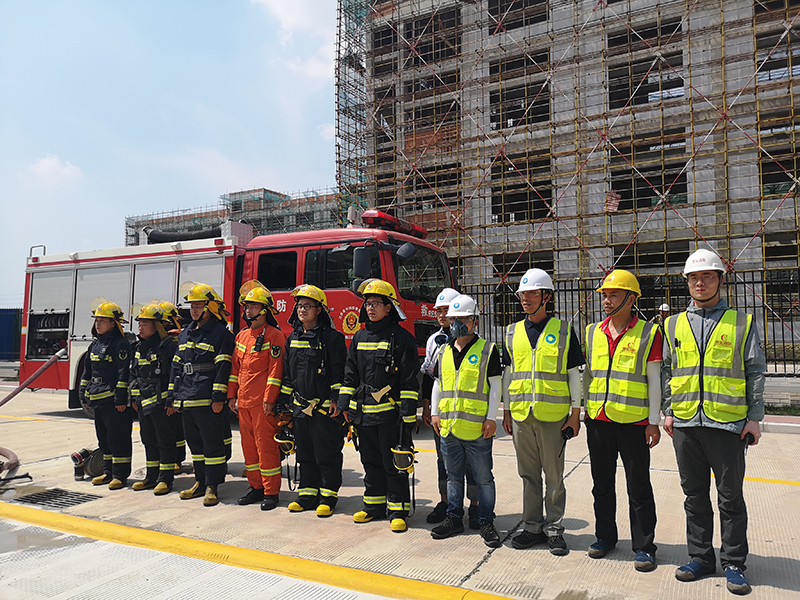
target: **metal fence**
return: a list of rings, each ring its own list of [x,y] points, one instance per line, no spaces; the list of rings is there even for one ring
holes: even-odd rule
[[[800,270],[794,269],[741,272],[728,275],[720,296],[733,308],[752,314],[758,327],[768,363],[768,375],[800,377]],[[572,322],[582,343],[586,325],[604,319],[600,294],[595,291],[602,281],[598,278],[556,281],[555,301],[548,306],[549,314]],[[516,278],[511,286],[495,287],[462,285],[464,293],[474,296],[481,307],[483,317],[480,326],[481,335],[496,343],[501,343],[506,326],[525,317],[513,292],[518,282]],[[666,302],[671,308],[672,314],[684,310],[691,300],[684,278],[680,275],[638,277],[643,294],[637,304],[640,316],[648,320],[655,316],[659,305]]]

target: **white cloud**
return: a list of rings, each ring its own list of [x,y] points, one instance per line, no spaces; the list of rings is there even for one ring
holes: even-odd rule
[[[335,125],[330,123],[325,123],[318,126],[319,133],[321,138],[327,142],[333,142],[335,137]]]
[[[317,49],[316,53],[287,59],[286,64],[289,70],[303,75],[319,85],[325,85],[323,84],[334,77],[335,49],[333,44],[324,44]]]
[[[274,18],[279,22],[284,44],[296,33],[303,32],[310,33],[317,36],[321,35],[333,39],[335,32],[335,19],[331,18],[335,11],[330,10],[336,3],[332,0],[296,0],[289,2],[285,0],[252,0],[253,3],[262,6]]]
[[[25,170],[24,175],[31,176],[37,181],[46,185],[52,186],[56,186],[83,179],[84,175],[80,168],[67,161],[63,163],[57,155],[49,155],[31,164]]]
[[[292,73],[301,75],[308,79],[312,88],[317,89],[331,81],[334,75],[336,22],[336,3],[332,0],[297,0],[291,3],[284,0],[250,0],[255,4],[260,5],[270,17],[277,21],[279,25],[278,35],[282,48],[281,55],[271,55],[271,61]]]

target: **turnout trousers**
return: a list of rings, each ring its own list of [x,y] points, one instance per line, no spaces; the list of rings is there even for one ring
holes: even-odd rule
[[[644,425],[623,424],[586,418],[585,423],[593,483],[594,511],[596,520],[595,533],[597,539],[616,544],[618,540],[618,531],[616,521],[616,480],[617,458],[621,458],[625,472],[632,546],[634,552],[642,551],[654,554],[657,548],[654,542],[656,522],[656,509],[649,471],[650,465],[650,451],[646,442]]]
[[[263,489],[265,495],[276,495],[280,492],[281,480],[281,455],[279,445],[273,438],[278,431],[277,417],[273,415],[266,416],[261,405],[251,407],[242,407],[238,409],[241,440],[249,486],[255,489]]]
[[[140,437],[145,449],[146,463],[146,479],[171,484],[174,478],[174,466],[177,461],[177,441],[175,437],[175,420],[179,421],[182,417],[178,413],[168,416],[163,406],[158,406],[147,415],[139,411]]]
[[[390,519],[400,518],[405,519],[410,510],[410,495],[407,473],[399,471],[395,468],[391,449],[398,445],[400,438],[399,426],[395,423],[383,423],[378,425],[358,426],[359,451],[364,473],[365,492],[363,498],[365,510],[372,513],[379,512],[382,507],[386,507]]]
[[[226,427],[225,421],[228,417],[227,412],[214,413],[211,405],[202,407],[184,408],[182,412],[185,435],[190,450],[193,463],[196,481],[205,486],[216,485],[223,483],[226,475],[226,451],[224,442]]]
[[[134,411],[131,407],[126,407],[125,411],[119,412],[113,402],[107,402],[93,406],[95,417],[94,422],[98,443],[103,454],[104,473],[122,481],[126,482],[131,473],[132,449],[132,426]]]
[[[320,503],[335,507],[342,482],[343,449],[345,429],[341,422],[317,412],[310,418],[297,418],[293,420],[296,442],[296,456],[300,471],[299,497],[318,497]]]

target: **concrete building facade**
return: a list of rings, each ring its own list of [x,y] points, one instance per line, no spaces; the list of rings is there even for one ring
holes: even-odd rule
[[[426,226],[458,267],[461,281],[480,296],[498,328],[519,315],[512,293],[520,274],[533,265],[547,270],[569,293],[560,298],[559,314],[590,319],[600,308],[588,292],[614,265],[639,274],[646,293],[642,308],[651,313],[664,300],[679,308],[688,299],[679,272],[689,254],[700,246],[715,249],[730,265],[732,303],[759,311],[765,321],[793,320],[798,296],[798,237],[797,122],[793,95],[800,81],[800,1],[796,0],[387,0],[339,0],[339,61],[337,65],[337,151],[341,194]],[[363,111],[354,109],[363,97]]]

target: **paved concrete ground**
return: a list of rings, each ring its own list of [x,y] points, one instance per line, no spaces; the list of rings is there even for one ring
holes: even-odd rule
[[[153,550],[106,542],[59,532],[10,520],[0,520],[0,598],[18,600],[68,600],[72,599],[157,600],[195,600],[203,598],[256,598],[260,600],[307,600],[311,598],[324,598],[328,600],[379,600],[381,596],[361,593],[272,573],[235,567]]]
[[[590,471],[584,433],[566,445],[567,483],[566,539],[572,553],[565,557],[553,557],[544,548],[513,550],[508,539],[520,525],[521,487],[510,437],[499,435],[494,448],[494,470],[498,494],[496,523],[505,544],[494,551],[485,547],[475,531],[440,542],[432,539],[424,517],[437,500],[434,445],[428,431],[420,434],[417,473],[417,514],[410,521],[410,530],[401,535],[390,533],[387,521],[355,525],[350,515],[361,507],[361,467],[354,449],[345,447],[344,484],[335,515],[323,521],[311,513],[291,514],[284,508],[295,494],[282,492],[281,508],[265,514],[257,506],[239,507],[234,502],[248,487],[241,477],[242,459],[236,431],[228,481],[220,488],[222,505],[205,509],[199,500],[181,501],[176,492],[158,499],[149,492],[111,491],[73,480],[69,453],[94,443],[93,425],[78,412],[66,410],[66,393],[25,392],[0,409],[0,445],[14,448],[35,480],[0,494],[0,517],[18,504],[17,498],[44,489],[59,488],[100,497],[59,511],[65,521],[74,516],[99,527],[97,537],[103,540],[103,527],[125,526],[125,531],[163,532],[179,540],[216,542],[231,551],[249,548],[265,558],[260,568],[270,569],[270,556],[304,559],[297,564],[311,565],[311,570],[287,573],[319,580],[328,574],[335,585],[369,592],[372,574],[396,576],[394,587],[379,594],[396,597],[443,597],[441,583],[462,596],[472,591],[514,598],[579,599],[730,598],[722,574],[695,583],[681,583],[674,579],[674,568],[687,560],[682,499],[671,441],[666,437],[652,452],[652,478],[658,509],[658,569],[643,575],[632,569],[623,473],[618,472],[620,544],[606,559],[592,560],[585,550],[594,539]],[[753,598],[800,598],[800,436],[777,432],[796,431],[800,426],[790,423],[770,423],[760,445],[749,450],[746,495],[750,514],[748,575],[754,587]],[[22,550],[8,550],[0,544],[0,599],[8,566]],[[134,450],[134,471],[141,477],[144,464],[143,449],[137,441]],[[175,491],[191,487],[192,477],[186,474],[176,480]],[[430,582],[430,591],[415,582]],[[51,509],[32,514],[54,514]],[[33,516],[25,522],[39,525]],[[341,573],[350,574],[351,586]]]

